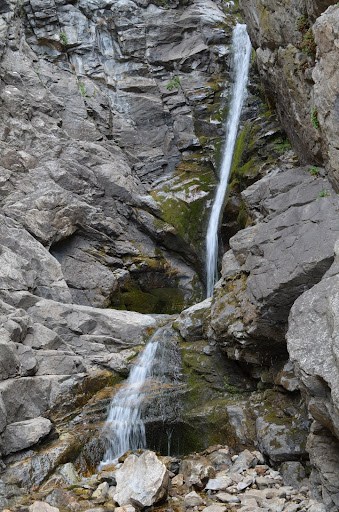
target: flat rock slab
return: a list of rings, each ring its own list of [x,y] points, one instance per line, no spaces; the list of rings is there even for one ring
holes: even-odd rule
[[[18,451],[34,445],[51,431],[52,425],[51,420],[41,417],[40,417],[29,420],[22,421],[8,425],[1,437],[2,451],[4,455]]]
[[[225,512],[227,509],[227,507],[223,505],[215,504],[216,505],[211,505],[207,507],[206,507],[201,511],[204,512]]]
[[[153,505],[166,496],[168,488],[169,479],[169,475],[165,466],[158,458],[154,452],[146,451],[141,456],[133,455],[129,455],[124,462],[123,466],[116,471],[116,493],[113,499],[121,506],[129,504],[135,505],[140,508],[148,507]]]
[[[28,507],[29,512],[59,512],[59,508],[53,507],[51,506],[47,503],[39,501],[35,501],[31,506],[30,504],[29,509]]]

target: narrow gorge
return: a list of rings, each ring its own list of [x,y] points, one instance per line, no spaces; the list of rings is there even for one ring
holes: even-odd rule
[[[338,83],[339,5],[327,0],[243,0],[228,2],[214,0],[7,0],[0,0],[0,317],[0,510],[15,512],[134,512],[154,506],[172,512],[281,511],[339,512],[339,369],[337,349],[339,241],[339,90]],[[239,28],[244,46],[235,72],[235,35]]]

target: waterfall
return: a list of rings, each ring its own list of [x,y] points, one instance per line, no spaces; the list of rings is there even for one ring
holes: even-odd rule
[[[105,428],[106,432],[107,448],[104,459],[101,463],[101,466],[111,463],[127,451],[146,447],[146,442],[145,425],[141,418],[141,408],[145,394],[145,388],[147,380],[151,375],[159,342],[157,341],[150,341],[145,348],[138,360],[136,365],[132,369],[126,382],[120,389],[113,398],[111,403]]]
[[[180,390],[181,368],[181,359],[177,343],[177,334],[172,327],[165,325],[156,331],[138,358],[126,381],[112,399],[103,433],[106,444],[106,451],[99,468],[114,462],[127,451],[146,447],[146,435],[144,419],[148,422],[162,424],[167,435],[166,444],[170,450],[171,426],[180,418],[180,405],[176,394]]]
[[[248,77],[251,49],[251,44],[244,24],[237,24],[233,30],[232,43],[233,62],[234,82],[232,90],[232,97],[226,124],[226,130],[225,143],[220,174],[220,178],[215,197],[208,226],[206,241],[206,260],[207,282],[207,298],[212,295],[214,285],[218,277],[217,265],[218,261],[218,230],[228,182],[240,118],[242,108],[246,93],[246,88]]]

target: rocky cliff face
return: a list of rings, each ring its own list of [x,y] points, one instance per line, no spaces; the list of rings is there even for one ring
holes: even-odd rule
[[[256,52],[259,72],[269,100],[276,106],[279,118],[302,162],[313,164],[297,170],[277,169],[241,193],[254,224],[230,239],[230,251],[224,255],[222,279],[216,290],[211,313],[212,338],[222,341],[222,348],[232,357],[259,366],[277,367],[287,354],[285,336],[287,331],[287,348],[298,380],[291,378],[291,362],[281,372],[276,373],[275,381],[294,392],[298,387],[306,401],[312,424],[307,447],[313,467],[312,477],[315,489],[319,492],[328,510],[338,510],[338,487],[335,476],[338,470],[338,438],[337,367],[335,343],[337,314],[335,293],[338,265],[334,255],[338,235],[338,202],[336,193],[327,181],[327,176],[336,190],[338,185],[338,172],[337,57],[339,9],[335,2],[293,2],[287,6],[280,2],[259,1],[240,2]],[[323,162],[325,169],[316,167]]]
[[[126,374],[129,362],[157,327],[169,320],[166,316],[151,316],[146,313],[172,313],[202,298],[202,234],[214,181],[214,142],[222,135],[221,95],[227,75],[228,45],[234,16],[211,1],[160,4],[122,0],[118,2],[0,2],[0,161],[1,239],[0,450],[7,463],[18,461],[11,454],[19,451],[21,474],[7,480],[8,485],[28,486],[41,483],[61,458],[77,452],[84,431],[76,439],[63,431],[60,425],[76,415],[78,409],[102,388],[119,380]],[[61,442],[47,455],[26,458],[24,450],[49,435],[51,440],[59,436]],[[104,420],[106,403],[103,397],[99,419]],[[6,492],[1,488],[1,496],[13,496],[13,489]],[[132,312],[112,310],[114,306]]]
[[[292,2],[288,7],[278,1],[268,2],[255,0],[240,2],[250,33],[252,42],[256,50],[259,71],[268,96],[277,109],[280,120],[297,152],[304,161],[310,163],[325,163],[332,181],[338,186],[338,123],[336,47],[338,21],[338,8],[335,1],[310,1]]]
[[[149,312],[176,311],[200,297],[202,292],[201,236],[206,218],[203,208],[215,180],[211,152],[202,148],[201,144],[221,134],[220,121],[209,123],[210,115],[216,116],[225,67],[231,19],[212,2],[200,2],[184,6],[159,6],[148,2],[52,3],[4,3],[2,7],[1,47],[1,168],[2,172],[1,195],[3,213],[24,228],[58,261],[73,303],[100,307],[112,306]],[[195,214],[195,222],[188,222]],[[198,180],[198,171],[204,178]],[[201,222],[196,222],[202,212]]]
[[[329,2],[294,2],[287,8],[282,2],[240,1],[257,56],[258,70],[267,95],[292,143],[293,151],[273,113],[259,98],[260,83],[253,64],[247,102],[243,113],[221,231],[224,251],[221,277],[212,299],[199,303],[175,317],[168,316],[203,298],[204,236],[220,152],[229,81],[230,35],[237,9],[207,0],[184,1],[110,0],[66,2],[0,1],[0,199],[1,203],[0,262],[0,452],[5,470],[0,479],[0,507],[24,500],[22,491],[38,485],[45,496],[60,482],[56,468],[72,460],[83,474],[94,469],[103,451],[100,433],[113,386],[126,376],[131,361],[154,331],[166,332],[174,354],[180,345],[183,361],[175,388],[154,389],[152,394],[166,397],[159,410],[149,403],[148,438],[154,448],[163,448],[168,438],[159,440],[159,425],[166,415],[177,440],[178,431],[186,451],[225,441],[236,449],[255,445],[274,466],[311,458],[313,490],[332,512],[338,508],[338,413],[336,340],[336,282],[338,270],[334,247],[339,234],[337,186],[338,181],[337,48],[339,7]]]

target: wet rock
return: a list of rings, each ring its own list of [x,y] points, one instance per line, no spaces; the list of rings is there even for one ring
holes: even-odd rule
[[[66,483],[70,485],[74,485],[79,482],[80,478],[80,477],[73,464],[71,463],[67,463],[63,465],[62,465],[58,468],[58,472],[62,477]]]
[[[133,454],[128,456],[125,460],[123,466],[116,471],[116,478],[117,484],[114,499],[120,506],[124,506],[128,504],[136,504],[136,506],[142,508],[153,505],[162,499],[167,495],[169,479],[168,471],[153,452],[147,451],[139,456]]]

